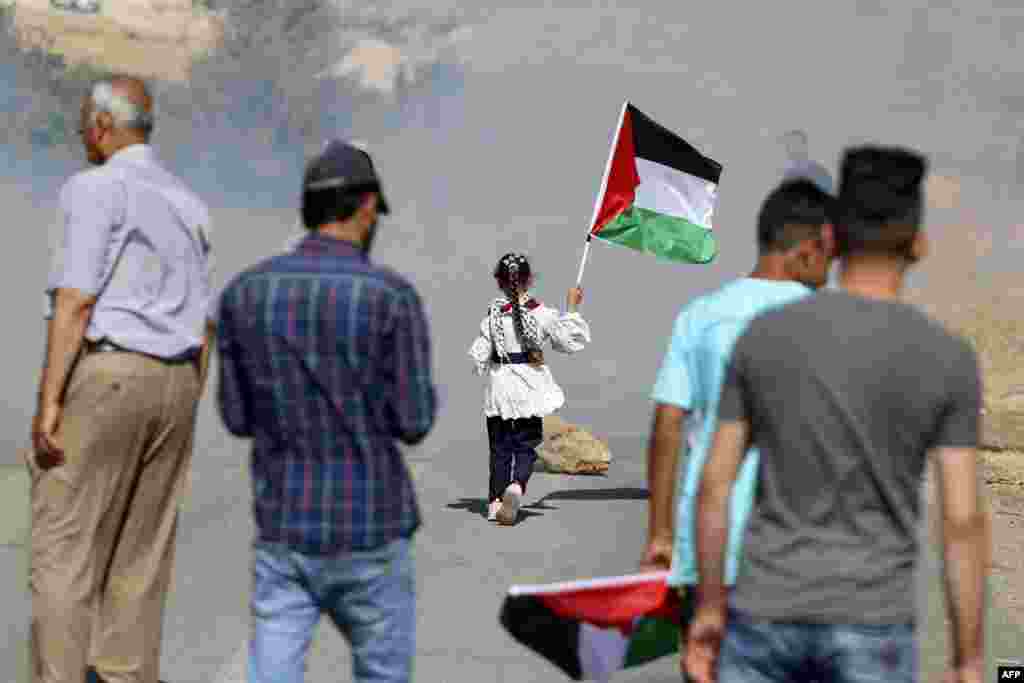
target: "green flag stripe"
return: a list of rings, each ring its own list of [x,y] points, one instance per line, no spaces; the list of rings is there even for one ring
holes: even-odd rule
[[[679,651],[679,626],[665,619],[649,617],[640,620],[632,632],[623,664],[624,668],[638,666]]]
[[[718,253],[717,242],[712,231],[681,218],[663,215],[634,205],[624,211],[612,221],[605,225],[595,236],[602,240],[669,260],[697,264],[710,263]]]

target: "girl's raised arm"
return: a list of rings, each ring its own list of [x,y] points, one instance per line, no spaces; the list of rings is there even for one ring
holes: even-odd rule
[[[591,332],[588,323],[577,310],[578,305],[582,302],[583,296],[582,288],[574,287],[569,290],[567,297],[567,312],[557,314],[548,327],[547,332],[554,350],[570,354],[582,350],[591,340]]]

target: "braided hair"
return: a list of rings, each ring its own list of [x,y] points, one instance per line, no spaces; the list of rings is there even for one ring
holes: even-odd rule
[[[499,286],[511,304],[514,328],[524,352],[527,353],[531,362],[543,362],[541,334],[535,318],[531,315],[526,315],[523,309],[521,298],[531,277],[531,267],[525,256],[509,252],[500,259],[494,271]],[[499,299],[492,304],[490,319],[493,339],[497,342],[495,348],[499,355],[506,356],[504,328],[500,320],[501,308],[507,303]]]

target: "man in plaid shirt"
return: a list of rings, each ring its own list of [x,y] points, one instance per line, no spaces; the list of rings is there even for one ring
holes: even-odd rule
[[[436,409],[428,328],[418,295],[405,279],[367,259],[379,215],[389,213],[378,178],[367,152],[333,141],[308,166],[303,183],[302,218],[310,234],[288,253],[272,257],[240,274],[223,292],[218,330],[220,361],[219,405],[223,421],[233,435],[253,439],[252,473],[256,527],[252,605],[254,625],[249,662],[249,681],[302,682],[305,658],[322,611],[326,611],[352,646],[355,679],[360,682],[408,682],[414,650],[415,608],[411,539],[421,522],[412,482],[396,441],[411,445],[423,440],[434,424]]]

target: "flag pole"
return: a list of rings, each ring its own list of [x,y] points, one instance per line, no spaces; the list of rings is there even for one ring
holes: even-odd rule
[[[580,265],[576,282],[576,287],[579,288],[582,279],[591,243],[592,235],[588,233],[585,243],[583,254]]]
[[[576,282],[576,287],[580,287],[592,240],[594,224],[597,218],[603,196],[606,190],[611,167],[617,147],[620,132],[629,103],[628,98],[623,104],[614,133],[601,184],[596,198],[592,216],[588,229],[585,245]]]

